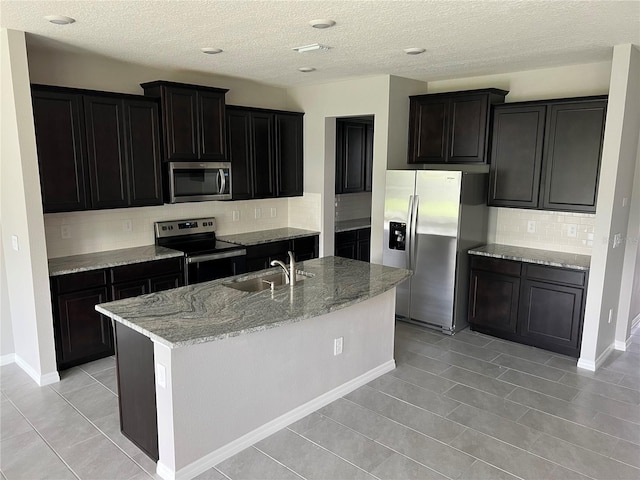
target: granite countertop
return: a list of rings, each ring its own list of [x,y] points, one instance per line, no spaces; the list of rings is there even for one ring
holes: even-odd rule
[[[321,232],[295,228],[286,227],[282,228],[237,234],[225,235],[221,235],[217,237],[219,240],[243,246],[252,246],[267,243],[315,235],[319,235]]]
[[[183,252],[178,251],[154,245],[147,245],[149,246],[137,247],[63,257],[48,259],[49,276],[55,276],[131,264],[164,259],[184,256]]]
[[[521,247],[509,245],[494,244],[490,244],[468,250],[469,254],[531,263],[582,270],[589,270],[591,258],[589,255],[585,255]]]
[[[343,220],[335,222],[335,233],[350,231],[365,228],[371,228],[371,218],[360,218],[362,219]]]
[[[299,263],[299,268],[315,276],[299,281],[294,287],[280,286],[273,291],[245,292],[225,286],[231,279],[255,278],[266,272],[277,272],[278,268],[188,286],[113,302],[96,305],[96,310],[164,345],[174,348],[209,342],[249,333],[261,331],[318,316],[353,305],[378,295],[394,287],[411,275],[411,271],[337,257],[325,257]]]

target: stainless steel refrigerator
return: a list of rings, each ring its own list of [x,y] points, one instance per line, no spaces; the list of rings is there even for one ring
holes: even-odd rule
[[[412,277],[397,287],[396,314],[400,319],[439,329],[444,333],[453,334],[467,325],[468,286],[469,278],[467,249],[486,243],[488,210],[486,206],[487,174],[437,170],[387,170],[385,198],[383,264],[411,269],[414,273]]]

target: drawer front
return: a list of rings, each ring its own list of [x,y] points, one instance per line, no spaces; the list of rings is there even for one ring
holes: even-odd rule
[[[524,276],[531,278],[579,286],[585,286],[586,282],[586,272],[577,270],[564,269],[562,268],[528,264],[524,266]]]
[[[176,257],[169,259],[152,261],[116,267],[111,270],[111,279],[113,283],[127,282],[139,279],[145,279],[153,277],[166,275],[182,271],[183,257]]]
[[[521,272],[521,263],[516,261],[506,260],[474,255],[470,255],[471,263],[470,261],[471,269],[482,270],[509,275],[520,276]]]
[[[339,232],[335,234],[335,239],[336,243],[348,242],[352,242],[356,241],[357,237],[357,231],[355,230],[351,230],[353,231],[349,231]]]
[[[57,287],[57,292],[60,294],[75,291],[89,289],[95,287],[103,286],[107,284],[107,271],[102,269],[100,270],[95,270],[64,275],[53,277],[54,282]]]
[[[286,257],[287,252],[290,248],[290,242],[288,240],[273,242],[251,246],[246,248],[247,252],[247,258],[255,258],[276,256],[280,256],[285,255]]]

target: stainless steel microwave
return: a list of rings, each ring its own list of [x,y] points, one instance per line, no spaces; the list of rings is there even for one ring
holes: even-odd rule
[[[231,200],[231,162],[168,162],[169,196],[169,203],[220,200]]]

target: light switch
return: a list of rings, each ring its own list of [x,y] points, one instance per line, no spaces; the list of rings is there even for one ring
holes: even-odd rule
[[[165,366],[159,363],[156,363],[156,380],[157,384],[161,387],[166,388],[166,370]]]
[[[19,251],[19,239],[17,235],[12,235],[11,237],[12,243],[12,247],[15,251]]]

